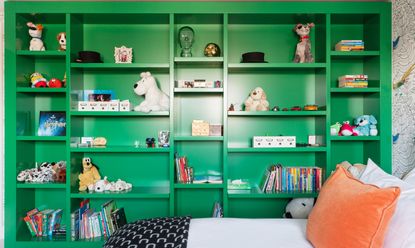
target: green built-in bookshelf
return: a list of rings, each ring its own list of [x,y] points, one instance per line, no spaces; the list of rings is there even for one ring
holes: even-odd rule
[[[294,197],[317,197],[317,193],[303,193],[299,192],[264,194],[257,188],[266,168],[275,163],[291,166],[317,166],[323,168],[326,178],[340,161],[364,162],[370,157],[387,171],[391,172],[391,3],[379,2],[337,2],[328,4],[320,2],[143,2],[5,2],[5,44],[6,152],[5,231],[6,247],[101,247],[105,240],[71,241],[71,214],[83,199],[90,198],[92,208],[98,208],[109,199],[116,199],[118,207],[124,207],[128,221],[157,216],[188,215],[195,217],[210,217],[215,201],[222,203],[225,217],[280,218],[287,202]],[[149,71],[156,77],[159,87],[170,96],[170,111],[149,113],[131,112],[82,112],[72,108],[71,95],[72,90],[106,89],[114,91],[120,100],[129,99],[134,107],[144,99],[133,93],[133,86],[142,71]],[[78,192],[78,178],[82,157],[90,157],[100,168],[100,174],[114,180],[121,178],[133,184],[133,189],[126,193],[87,194]],[[62,224],[66,225],[67,235],[60,239],[32,238],[22,217],[31,209],[43,205],[64,211]],[[15,181],[19,170],[33,167],[36,162],[67,160],[67,179],[65,184],[23,184]],[[259,85],[265,90],[271,106],[287,107],[319,104],[319,111],[295,111],[261,112],[227,111],[231,103],[243,103],[251,90]],[[330,125],[354,118],[363,114],[372,114],[377,118],[379,135],[374,137],[330,137]],[[223,174],[223,184],[177,184],[174,160],[174,152],[187,157],[196,174],[212,170]],[[298,143],[307,143],[307,135],[322,135],[325,146],[317,147],[275,148],[252,148],[252,136],[281,135],[295,135]],[[40,111],[66,111],[67,125],[66,136],[54,137],[40,137],[36,135]],[[314,23],[310,36],[315,63],[297,64],[292,62],[298,37],[292,30],[296,23]],[[24,76],[38,71],[50,77],[62,78],[66,72],[66,88],[30,88]],[[191,135],[191,124],[196,118],[223,125],[223,136],[196,137]],[[192,47],[193,58],[182,58],[177,36],[179,28],[190,25],[195,31],[195,41]],[[28,51],[30,37],[25,24],[29,21],[43,24],[45,51]],[[337,77],[346,74],[368,74],[369,86],[363,89],[337,88]],[[71,147],[69,138],[82,136],[106,137],[109,145],[104,148],[83,148]],[[146,137],[156,137],[160,130],[170,130],[170,148],[154,148],[134,147],[136,139],[143,145]],[[223,87],[210,89],[178,88],[174,81],[188,79],[220,80]],[[365,52],[339,52],[334,49],[336,42],[347,39],[359,39],[365,41]],[[133,48],[133,64],[114,64],[114,47],[123,45]],[[103,63],[74,63],[79,51],[92,50],[100,53]],[[254,184],[252,190],[236,191],[227,189],[227,179],[246,179]],[[241,63],[241,54],[253,51],[264,51],[266,63]],[[220,57],[208,58],[203,55],[205,45],[211,42],[218,44],[222,52]],[[67,51],[59,51],[56,37],[58,32],[67,32]]]

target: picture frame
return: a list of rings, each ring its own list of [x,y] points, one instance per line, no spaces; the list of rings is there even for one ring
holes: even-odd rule
[[[122,46],[120,47],[115,47],[114,53],[115,63],[132,63],[132,56],[133,58],[132,52],[132,48],[127,48],[126,46]]]
[[[66,136],[66,112],[64,111],[40,111],[39,113],[39,117],[38,136]]]

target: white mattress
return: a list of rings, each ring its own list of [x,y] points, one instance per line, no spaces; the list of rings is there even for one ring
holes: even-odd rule
[[[242,248],[272,248],[280,247],[301,248],[310,248],[314,247],[306,240],[306,226],[307,220],[303,219],[253,219],[231,218],[197,218],[191,220],[190,225],[188,241],[188,248],[229,248],[233,247]]]

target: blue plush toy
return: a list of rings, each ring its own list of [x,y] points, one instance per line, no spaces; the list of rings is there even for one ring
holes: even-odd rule
[[[354,124],[356,125],[356,129],[355,129],[358,133],[359,136],[375,136],[377,135],[377,131],[376,126],[377,122],[376,118],[372,115],[361,115],[355,119]]]

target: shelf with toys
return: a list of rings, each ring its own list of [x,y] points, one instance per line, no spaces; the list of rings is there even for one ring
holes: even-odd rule
[[[290,198],[303,197],[316,197],[318,193],[290,192],[263,193],[257,187],[272,162],[289,167],[320,167],[326,177],[339,161],[364,162],[370,157],[387,171],[391,169],[390,76],[390,5],[383,3],[304,3],[300,5],[287,3],[131,3],[115,3],[49,2],[7,2],[6,7],[6,44],[6,80],[15,84],[6,84],[6,143],[6,163],[17,165],[6,168],[6,212],[6,224],[11,231],[6,233],[6,247],[52,247],[57,239],[62,247],[101,247],[106,238],[80,239],[71,237],[74,226],[71,215],[78,211],[85,199],[89,199],[90,208],[98,210],[114,198],[118,207],[124,207],[128,222],[157,216],[190,215],[197,217],[211,217],[213,205],[219,201],[226,217],[280,218]],[[32,209],[43,206],[52,209],[63,209],[62,223],[67,234],[32,238],[23,217]],[[19,172],[35,167],[36,162],[68,160],[67,183],[35,183],[15,181]],[[87,174],[82,167],[84,158],[90,158],[98,168],[101,179],[97,184],[120,179],[126,184],[130,182],[133,189],[101,192],[79,190],[79,175]],[[337,122],[349,121],[351,126],[360,115],[373,115],[378,123],[376,136],[331,136],[331,126]],[[214,174],[222,177],[223,183],[179,183],[174,154],[186,157],[194,175]],[[65,112],[66,132],[63,136],[40,136],[41,112]],[[152,76],[155,80],[154,84],[170,98],[165,98],[162,111],[144,108],[149,99],[137,90]],[[294,147],[255,147],[253,140],[255,136],[282,136],[296,139]],[[368,87],[339,88],[339,77],[347,75],[368,75],[354,85]],[[258,94],[265,93],[268,105],[252,111],[254,106],[247,102],[258,86]],[[230,190],[228,181],[241,179],[252,183],[250,190]],[[193,124],[202,126],[208,124],[215,132],[202,137],[191,129]],[[32,38],[28,33],[29,28],[43,31],[41,41],[34,42],[35,49],[29,50]],[[304,54],[297,54],[297,46],[311,46]],[[180,38],[182,34],[194,37],[190,45]],[[61,41],[66,37],[62,32],[67,32],[68,47],[63,50]],[[105,139],[105,147],[89,145],[96,139],[98,144]],[[168,138],[167,144],[159,141],[161,137]]]

